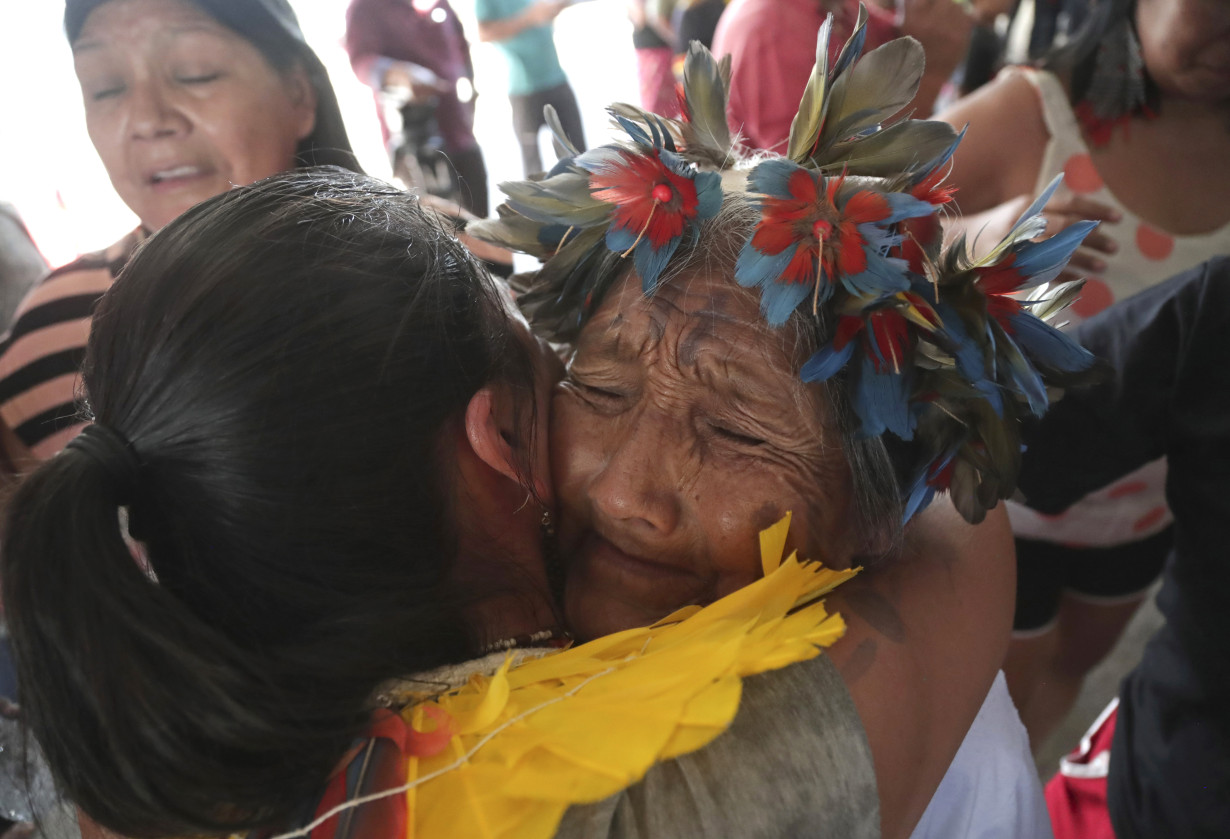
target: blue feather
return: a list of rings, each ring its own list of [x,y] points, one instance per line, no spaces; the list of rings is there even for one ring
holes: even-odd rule
[[[864,248],[867,260],[867,269],[856,275],[842,275],[842,283],[849,292],[857,296],[881,298],[897,292],[908,290],[910,286],[908,275],[908,266],[903,260],[883,257],[873,249]]]
[[[937,458],[918,471],[912,483],[905,507],[903,522],[908,522],[917,512],[929,506],[936,493],[936,489],[928,482],[946,468],[959,451],[960,445],[952,447],[947,453]]]
[[[1015,341],[1030,358],[1048,368],[1065,372],[1083,371],[1093,365],[1095,357],[1071,337],[1030,314],[1024,313],[1010,317]]]
[[[860,421],[860,434],[865,437],[879,436],[886,430],[907,441],[913,438],[915,418],[910,408],[909,396],[911,388],[908,373],[877,373],[869,355],[863,355],[858,378],[853,389],[852,405]]]
[[[1006,363],[1007,373],[1014,390],[1025,398],[1030,410],[1035,416],[1040,417],[1044,414],[1049,404],[1049,400],[1044,383],[1040,375],[1012,340],[1002,340],[1000,346]]]
[[[565,157],[559,159],[553,166],[547,174],[547,179],[569,171],[573,168],[575,158],[571,157]]]
[[[748,177],[748,185],[751,191],[778,197],[790,197],[789,182],[792,175],[802,168],[786,159],[765,160],[753,168]]]
[[[994,382],[987,379],[981,379],[974,382],[975,389],[981,392],[988,404],[990,404],[997,415],[1002,418],[1004,407],[1003,398],[1000,387]]]
[[[735,269],[735,278],[740,285],[747,287],[764,286],[776,281],[786,269],[798,246],[797,241],[777,255],[769,255],[754,247],[751,237],[742,245]]]
[[[621,164],[623,157],[627,152],[617,146],[607,145],[588,150],[575,158],[573,162],[581,169],[593,173],[604,172],[611,168],[618,168]]]
[[[964,323],[954,308],[946,302],[934,303],[934,308],[942,323],[941,332],[946,335],[955,346],[954,357],[958,368],[966,379],[975,382],[985,377],[985,358],[982,348],[970,338]]]
[[[1020,287],[1025,288],[1047,282],[1059,273],[1088,234],[1099,225],[1097,221],[1081,221],[1066,228],[1054,236],[1041,242],[1027,244],[1017,252],[1013,267],[1029,280]]]
[[[656,146],[646,131],[639,125],[625,117],[612,113],[612,115],[616,121],[633,140],[643,146]]]
[[[606,247],[613,253],[621,254],[631,248],[636,241],[637,234],[625,228],[612,225],[608,228],[605,238]]]
[[[695,177],[694,182],[696,186],[698,203],[697,208],[698,217],[702,219],[710,218],[720,210],[723,199],[720,174],[716,172],[700,172]]]
[[[860,56],[865,44],[866,32],[865,25],[858,28],[851,36],[842,49],[835,64],[829,72],[829,79],[834,79],[843,72]]]
[[[1048,202],[1063,180],[1063,174],[1061,173],[1054,178],[1043,191],[1037,199],[1026,209],[1013,226],[1013,230],[1019,227],[1031,218],[1039,214]]]
[[[903,235],[892,233],[887,229],[875,223],[863,223],[858,225],[858,229],[868,244],[882,253],[899,244],[903,241]]]
[[[938,156],[920,168],[910,180],[911,187],[924,180],[940,167],[948,163],[965,135],[969,127],[967,123],[950,146]]]
[[[770,325],[777,326],[784,324],[791,314],[814,291],[814,284],[786,283],[771,281],[762,286],[761,310]],[[826,283],[821,283],[821,296],[825,297],[825,290],[832,288]]]
[[[659,159],[671,170],[677,174],[690,177],[691,170],[691,166],[685,159],[675,152],[667,150],[660,150],[658,154]]]
[[[840,350],[835,349],[831,343],[825,345],[815,352],[802,367],[801,372],[802,381],[807,382],[825,381],[842,370],[852,357],[856,344],[855,340],[851,340]]]
[[[898,222],[910,218],[922,217],[933,214],[936,210],[935,205],[903,192],[889,192],[883,194],[888,203],[891,211],[890,217],[877,223],[884,225]]]
[[[936,493],[934,489],[926,483],[926,476],[925,472],[917,477],[909,492],[905,506],[902,521],[903,526],[909,522],[916,513],[929,506],[933,500]]]
[[[683,236],[676,236],[659,248],[655,249],[647,239],[643,239],[636,247],[633,255],[636,269],[642,279],[642,291],[649,295],[656,287],[662,271],[664,270]]]
[[[554,249],[558,247],[559,243],[564,237],[568,233],[569,227],[561,224],[546,224],[539,228],[536,237],[537,241],[544,246]]]

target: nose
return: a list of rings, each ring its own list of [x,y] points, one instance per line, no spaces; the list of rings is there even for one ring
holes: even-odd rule
[[[658,411],[643,411],[628,421],[625,431],[608,451],[602,468],[590,483],[588,489],[591,502],[599,512],[610,520],[631,528],[635,536],[645,538],[669,536],[679,526],[682,510],[680,463],[680,442],[671,431],[671,418]]]
[[[153,80],[133,83],[127,98],[129,113],[129,127],[131,135],[134,139],[150,140],[171,137],[186,130],[187,123],[182,114],[174,107],[162,85]]]

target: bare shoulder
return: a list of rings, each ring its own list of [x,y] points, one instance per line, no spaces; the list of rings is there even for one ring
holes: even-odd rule
[[[1032,193],[1050,136],[1044,120],[1038,90],[1024,72],[1004,72],[989,84],[956,102],[936,117],[953,125],[959,130],[968,125],[968,131],[954,158],[951,182],[960,188],[957,198],[963,213],[981,212],[1019,195]]]
[[[829,650],[857,707],[871,746],[880,793],[884,837],[908,836],[933,794],[992,683],[1007,646],[1011,625],[1015,570],[1011,535],[1002,506],[990,512],[982,524],[969,526],[945,499],[939,499],[910,526],[903,555],[887,566],[863,574],[836,590],[829,601],[847,622],[847,634]]]

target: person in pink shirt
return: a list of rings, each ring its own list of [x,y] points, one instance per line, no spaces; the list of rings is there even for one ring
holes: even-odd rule
[[[732,55],[734,68],[728,112],[732,129],[739,131],[748,147],[781,152],[816,57],[817,34],[827,15],[833,14],[833,29],[830,41],[830,61],[853,30],[858,16],[859,0],[731,0],[717,27],[712,50],[716,56]],[[969,14],[953,0],[900,0],[896,15],[875,5],[867,5],[866,52],[904,34],[913,36],[924,45],[928,67],[913,106],[916,118],[928,115],[940,89],[965,54],[973,23]]]

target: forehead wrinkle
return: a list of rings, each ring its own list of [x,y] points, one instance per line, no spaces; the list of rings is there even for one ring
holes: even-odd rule
[[[652,344],[650,335],[636,347],[627,333],[629,328],[635,328],[635,324],[630,324],[624,312],[618,309],[604,317],[600,314],[584,329],[575,346],[573,361],[583,356],[593,355],[623,363],[636,361]]]

